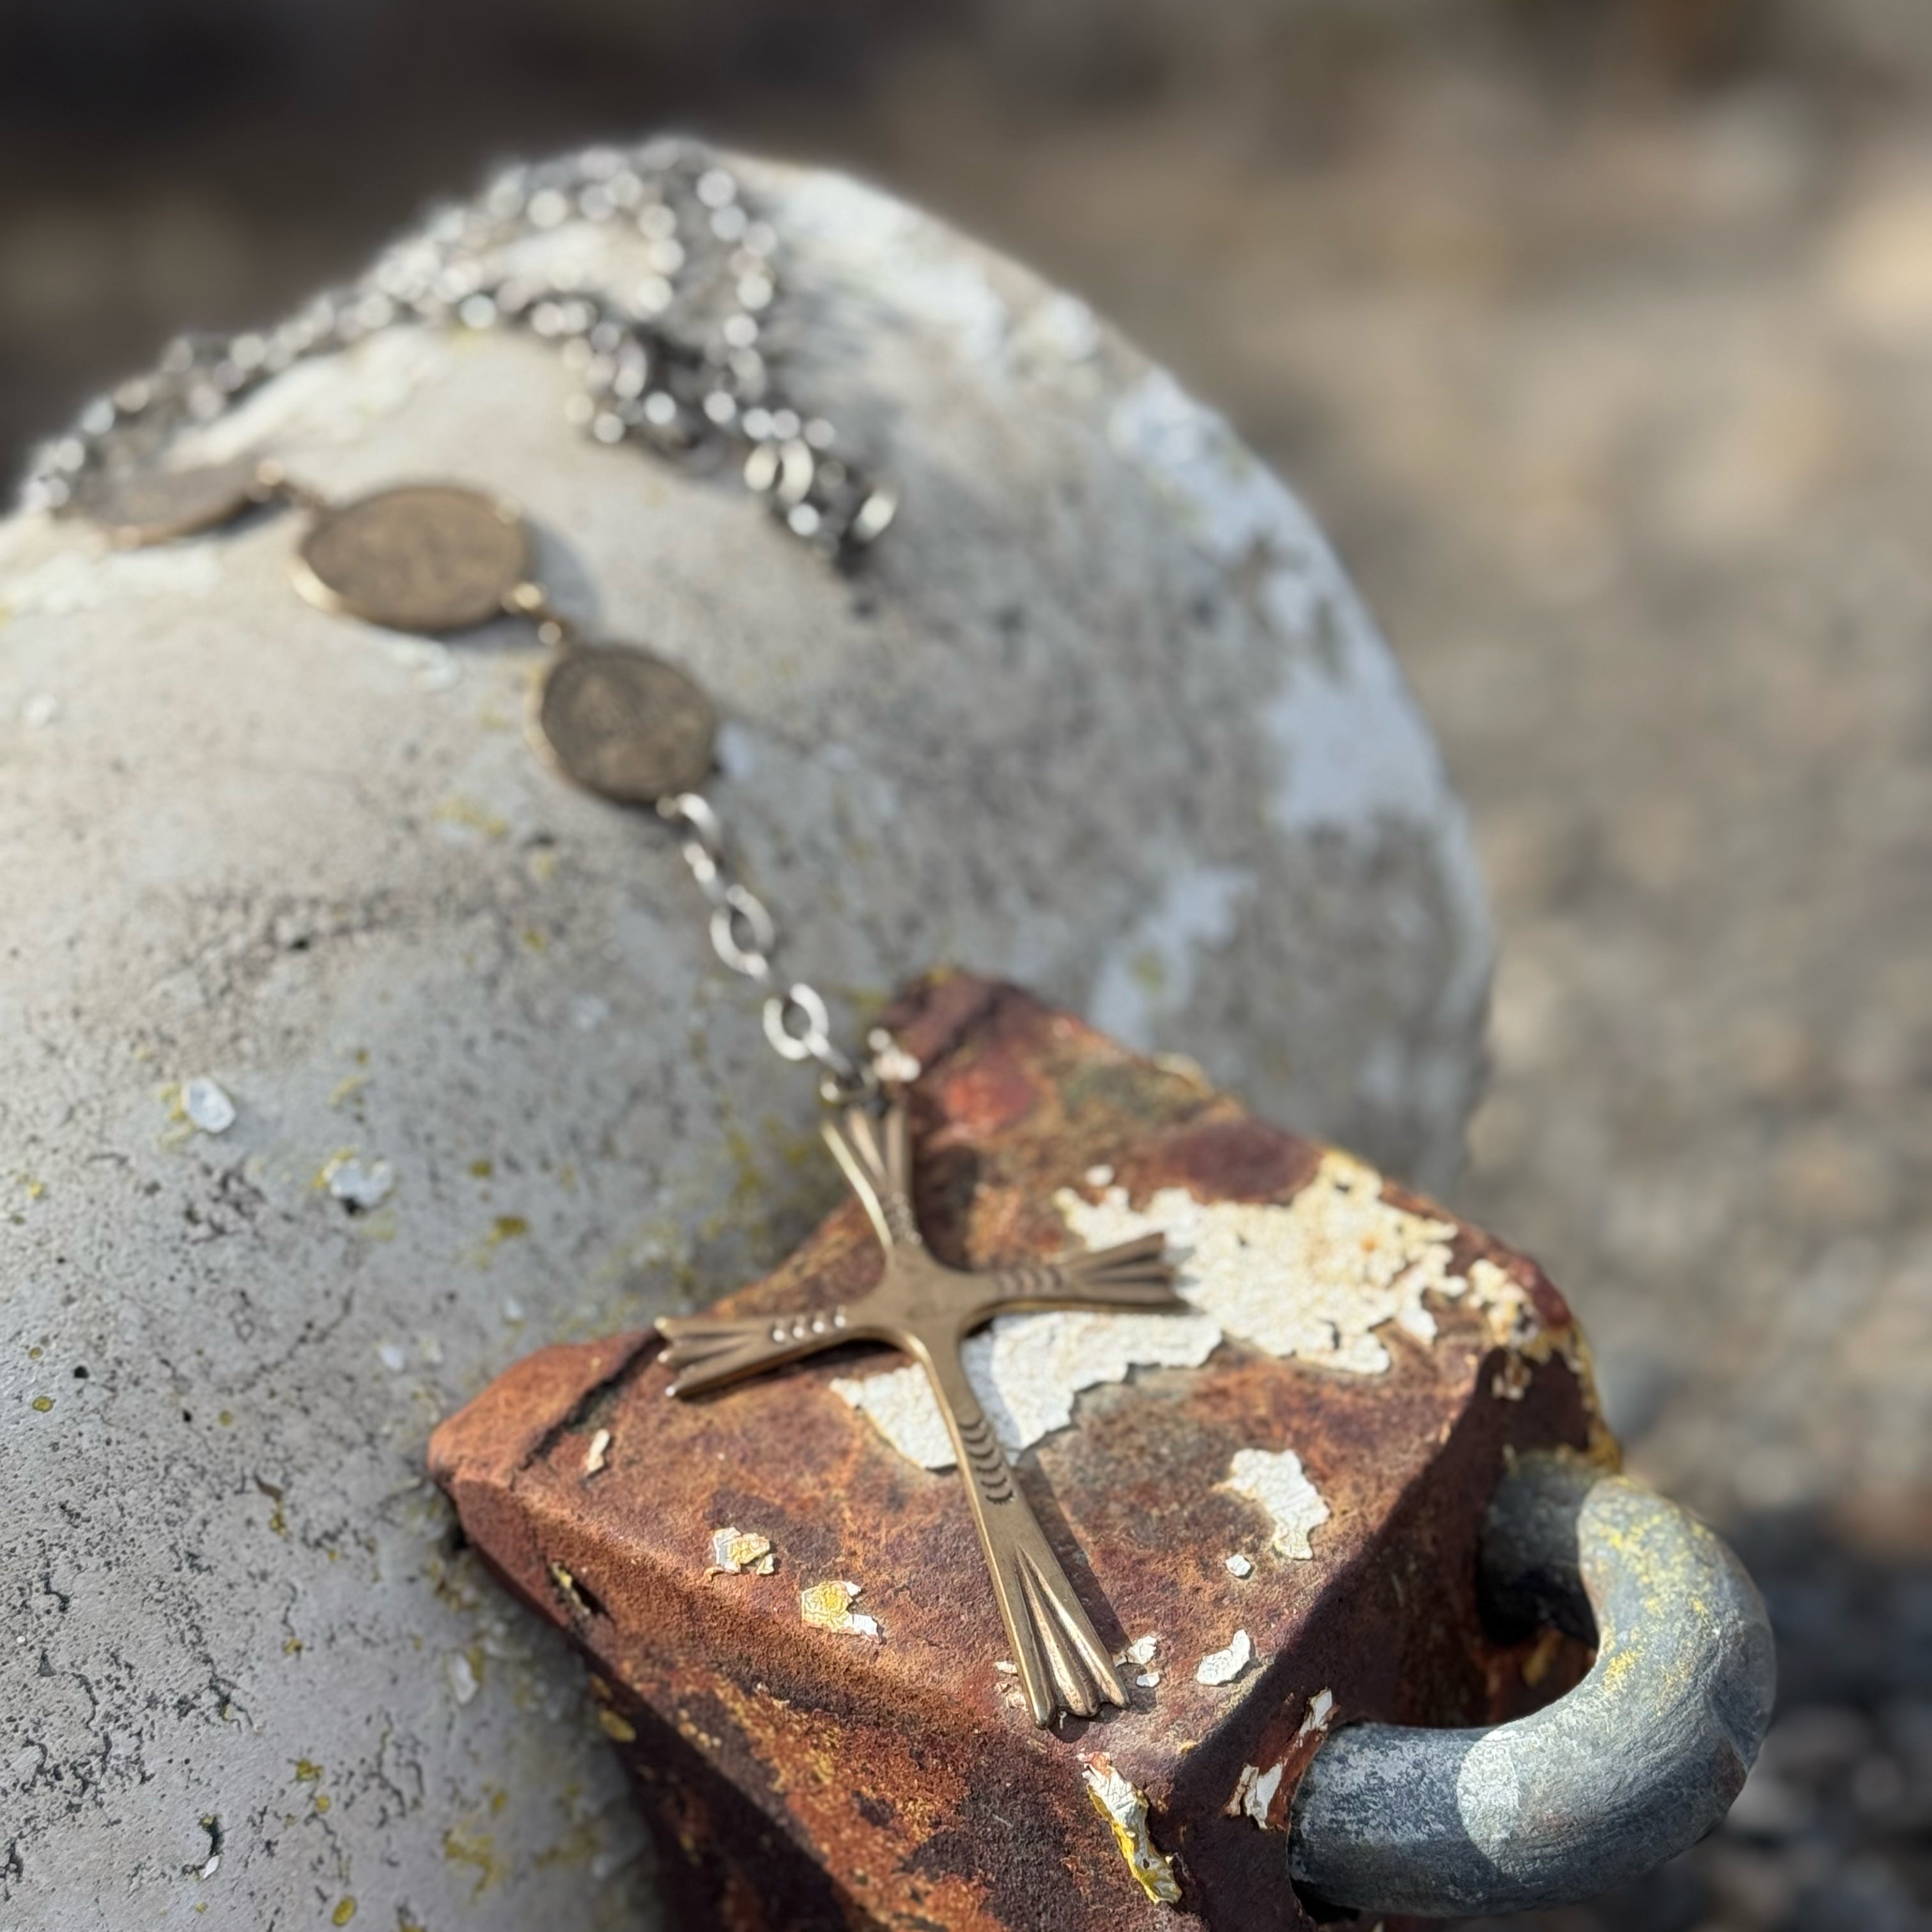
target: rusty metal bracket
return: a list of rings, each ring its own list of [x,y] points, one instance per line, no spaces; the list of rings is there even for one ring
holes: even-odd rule
[[[1774,1691],[1774,1643],[1761,1599],[1726,1544],[1681,1508],[1636,1484],[1560,1453],[1526,1454],[1499,1485],[1486,1523],[1480,1558],[1491,1610],[1508,1618],[1530,1617],[1598,1642],[1597,1660],[1582,1684],[1538,1713],[1491,1728],[1433,1730],[1367,1723],[1339,1730],[1316,1753],[1294,1800],[1288,1862],[1296,1884],[1328,1904],[1369,1912],[1444,1916],[1516,1912],[1574,1903],[1633,1879],[1693,1844],[1718,1825],[1742,1785],[1768,1724]]]

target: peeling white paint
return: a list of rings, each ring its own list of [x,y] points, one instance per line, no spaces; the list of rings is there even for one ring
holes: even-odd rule
[[[1222,1686],[1236,1680],[1247,1667],[1253,1656],[1252,1641],[1245,1628],[1236,1630],[1226,1648],[1204,1657],[1196,1667],[1196,1680],[1203,1684]]]
[[[1288,1760],[1285,1757],[1265,1770],[1252,1763],[1244,1766],[1223,1814],[1230,1816],[1247,1816],[1261,1828],[1268,1828],[1270,1809],[1285,1778]],[[1317,1732],[1325,1732],[1334,1707],[1332,1692],[1324,1688],[1311,1698],[1294,1742],[1298,1744]]]
[[[1198,1366],[1222,1339],[1217,1326],[1201,1317],[1067,1310],[1002,1317],[967,1341],[962,1352],[966,1372],[1002,1443],[1011,1451],[1022,1450],[1072,1422],[1074,1400],[1082,1389],[1124,1379],[1135,1366]],[[909,1365],[866,1376],[837,1378],[831,1384],[838,1394],[867,1416],[900,1453],[929,1469],[948,1469],[955,1462],[950,1438],[923,1370]]]
[[[734,1575],[748,1572],[763,1576],[774,1574],[778,1564],[770,1539],[760,1532],[742,1531],[735,1526],[729,1526],[712,1532],[711,1572]],[[845,1591],[845,1604],[858,1594],[858,1586],[847,1585],[818,1586],[822,1593],[837,1588]],[[836,1604],[836,1600],[827,1594],[826,1601]]]
[[[1310,1532],[1330,1520],[1330,1510],[1304,1471],[1298,1455],[1292,1449],[1274,1452],[1251,1448],[1238,1451],[1232,1460],[1229,1475],[1222,1486],[1251,1498],[1266,1509],[1273,1522],[1273,1543],[1277,1552],[1292,1559],[1311,1559]]]
[[[800,1591],[801,1620],[808,1625],[838,1634],[850,1634],[877,1639],[882,1634],[880,1625],[872,1616],[854,1611],[850,1605],[861,1592],[860,1586],[848,1580],[826,1581]]]
[[[1169,1861],[1153,1844],[1149,1829],[1147,1798],[1118,1772],[1106,1754],[1096,1752],[1082,1758],[1083,1778],[1096,1808],[1112,1827],[1117,1843],[1132,1874],[1150,1898],[1166,1904],[1178,1903],[1181,1894]]]
[[[1298,1742],[1318,1732],[1326,1732],[1334,1708],[1334,1699],[1331,1689],[1324,1688],[1311,1698],[1297,1734]]]
[[[1454,1224],[1404,1210],[1382,1199],[1382,1176],[1352,1156],[1328,1150],[1309,1184],[1287,1204],[1198,1202],[1184,1188],[1158,1190],[1142,1209],[1132,1207],[1124,1188],[1109,1188],[1097,1203],[1064,1189],[1054,1202],[1074,1233],[1094,1249],[1159,1230],[1183,1253],[1178,1292],[1224,1330],[1272,1353],[1360,1374],[1386,1371],[1391,1358],[1373,1331],[1393,1322],[1423,1342],[1433,1340],[1437,1327],[1422,1298],[1429,1292],[1454,1301],[1474,1288],[1475,1301],[1488,1309],[1508,1304],[1513,1325],[1525,1300],[1500,1268],[1479,1261],[1466,1279],[1450,1269]]]
[[[1383,1202],[1380,1174],[1352,1156],[1330,1150],[1306,1186],[1289,1203],[1199,1202],[1184,1188],[1162,1189],[1136,1209],[1124,1187],[1106,1184],[1097,1202],[1070,1188],[1055,1194],[1054,1204],[1074,1235],[1094,1250],[1159,1231],[1180,1256],[1177,1287],[1197,1314],[1142,1315],[1075,1310],[1003,1316],[967,1341],[962,1351],[968,1376],[1006,1448],[1016,1453],[1071,1423],[1076,1398],[1082,1389],[1124,1380],[1136,1366],[1199,1366],[1226,1334],[1240,1337],[1272,1354],[1363,1375],[1385,1372],[1391,1357],[1374,1331],[1392,1322],[1424,1343],[1438,1333],[1424,1294],[1470,1300],[1488,1312],[1498,1342],[1518,1346],[1535,1330],[1527,1298],[1499,1267],[1479,1259],[1464,1277],[1450,1268],[1454,1226]],[[922,1370],[907,1366],[833,1381],[833,1390],[868,1418],[901,1454],[931,1470],[952,1468],[955,1457],[943,1418]]]
[[[1185,1012],[1192,998],[1199,954],[1227,944],[1234,936],[1240,909],[1253,896],[1258,884],[1255,874],[1244,868],[1208,866],[1186,868],[1172,876],[1158,898],[1102,959],[1087,1004],[1094,1024],[1139,1051],[1153,1047],[1162,1021]]]
[[[1229,1556],[1224,1559],[1224,1565],[1231,1575],[1238,1580],[1246,1580],[1252,1574],[1254,1566],[1251,1560],[1246,1555],[1238,1552]]]
[[[1246,1815],[1262,1828],[1267,1828],[1268,1809],[1282,1783],[1286,1768],[1285,1760],[1263,1771],[1254,1766],[1245,1766],[1228,1809],[1228,1815]]]

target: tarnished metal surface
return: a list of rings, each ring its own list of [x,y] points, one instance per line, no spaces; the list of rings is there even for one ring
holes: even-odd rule
[[[1075,1419],[1018,1459],[1018,1478],[1102,1636],[1130,1661],[1130,1709],[1036,1731],[1010,1674],[959,1482],[909,1460],[832,1383],[874,1367],[860,1351],[836,1352],[710,1402],[673,1402],[654,1334],[547,1350],[520,1364],[436,1432],[431,1459],[472,1539],[511,1587],[581,1643],[688,1922],[740,1928],[1149,1928],[1180,1914],[1249,1929],[1306,1924],[1285,1877],[1288,1810],[1298,1776],[1334,1724],[1358,1719],[1441,1724],[1493,1722],[1574,1681],[1588,1653],[1551,1634],[1510,1647],[1485,1635],[1476,1605],[1477,1540],[1508,1449],[1564,1444],[1607,1456],[1568,1308],[1534,1266],[1384,1184],[1382,1226],[1439,1230],[1425,1265],[1451,1286],[1375,1329],[1378,1358],[1348,1367],[1277,1354],[1227,1332],[1198,1366],[1143,1368],[1081,1394]],[[927,1070],[911,1095],[920,1216],[937,1255],[974,1268],[1065,1250],[1068,1190],[1210,1203],[1288,1203],[1334,1168],[1318,1148],[1259,1122],[1192,1077],[1156,1066],[1016,992],[951,975],[914,989],[891,1022]],[[745,1314],[834,1307],[872,1286],[881,1252],[856,1202],[832,1215],[792,1260],[728,1304]],[[721,1574],[712,1538],[722,1527],[770,1538],[776,1573]],[[832,1583],[873,1629],[808,1624],[800,1594]],[[1162,1903],[1124,1855],[1119,1831],[1143,1831],[1180,1894]],[[1094,1777],[1119,1778],[1146,1806],[1138,1826],[1130,1802],[1096,1810]],[[1244,1636],[1252,1659],[1222,1683],[1200,1666]]]
[[[1742,1787],[1769,1721],[1776,1676],[1772,1633],[1758,1593],[1732,1552],[1683,1510],[1633,1482],[1570,1459],[1534,1454],[1506,1476],[1492,1508],[1481,1552],[1484,1576],[1498,1607],[1598,1638],[1598,1657],[1585,1681],[1544,1711],[1491,1729],[1423,1730],[1367,1723],[1330,1739],[1316,1755],[1297,1793],[1291,1850],[1294,1875],[1329,1900],[1364,1910],[1473,1916],[1526,1910],[1588,1898],[1636,1878],[1696,1841],[1718,1822]]]

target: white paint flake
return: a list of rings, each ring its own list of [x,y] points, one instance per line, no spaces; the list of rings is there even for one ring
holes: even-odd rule
[[[1238,1630],[1225,1649],[1205,1655],[1196,1667],[1196,1681],[1204,1684],[1218,1686],[1233,1682],[1247,1667],[1253,1657],[1252,1640],[1245,1629]]]
[[[1224,1814],[1232,1816],[1247,1816],[1262,1828],[1267,1828],[1268,1810],[1286,1774],[1286,1766],[1285,1760],[1264,1771],[1253,1765],[1244,1766]]]
[[[1252,1574],[1254,1566],[1252,1562],[1246,1555],[1237,1552],[1224,1558],[1224,1564],[1229,1574],[1238,1580],[1246,1580]]]
[[[1181,1894],[1169,1860],[1154,1846],[1149,1831],[1148,1802],[1144,1794],[1132,1785],[1115,1768],[1106,1753],[1097,1752],[1082,1756],[1083,1778],[1095,1808],[1111,1826],[1118,1847],[1133,1877],[1150,1899],[1166,1904],[1178,1904]]]
[[[1310,1532],[1330,1520],[1330,1509],[1305,1474],[1298,1455],[1292,1449],[1274,1452],[1250,1448],[1236,1452],[1223,1486],[1261,1504],[1272,1520],[1274,1547],[1290,1559],[1311,1559]]]
[[[185,1082],[182,1090],[182,1109],[189,1121],[200,1131],[214,1136],[223,1133],[232,1126],[238,1115],[232,1100],[220,1084],[211,1078],[200,1076]]]
[[[733,1526],[714,1531],[712,1538],[712,1571],[728,1574],[749,1573],[766,1576],[775,1573],[778,1562],[770,1538],[760,1532],[742,1531]],[[823,1591],[834,1586],[847,1592],[844,1604],[859,1592],[856,1585],[843,1585],[819,1587]],[[835,1600],[828,1595],[825,1601],[830,1604]]]
[[[808,1625],[839,1634],[878,1638],[881,1635],[880,1628],[873,1617],[853,1611],[851,1604],[861,1592],[861,1585],[848,1580],[832,1580],[812,1586],[799,1592],[801,1618]]]
[[[1334,1698],[1331,1690],[1324,1688],[1315,1694],[1310,1700],[1301,1724],[1298,1731],[1296,1741],[1299,1742],[1316,1732],[1327,1730],[1334,1707]]]
[[[601,1473],[607,1466],[608,1452],[612,1439],[612,1432],[608,1428],[600,1428],[596,1431],[586,1450],[584,1466],[584,1473],[587,1477]]]

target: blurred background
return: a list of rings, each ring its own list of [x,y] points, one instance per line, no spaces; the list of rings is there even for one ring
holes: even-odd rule
[[[8,463],[178,328],[271,322],[316,285],[347,276],[428,196],[469,192],[493,160],[670,125],[859,170],[1019,255],[1086,296],[1233,418],[1311,502],[1392,638],[1472,809],[1500,928],[1492,1083],[1456,1204],[1539,1255],[1580,1304],[1635,1467],[1720,1523],[1756,1568],[1780,1628],[1783,1706],[1762,1764],[1724,1832],[1630,1894],[1542,1922],[1573,1932],[1900,1932],[1932,1926],[1932,9],[1922,0],[8,0],[0,12],[0,449]]]

